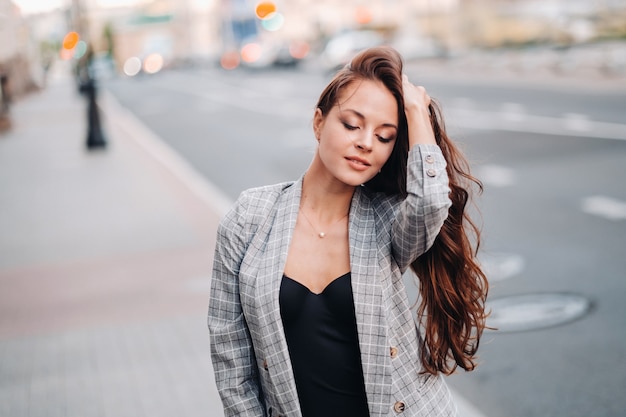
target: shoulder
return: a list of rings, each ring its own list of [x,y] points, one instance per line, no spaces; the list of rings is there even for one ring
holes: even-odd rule
[[[250,214],[258,213],[261,214],[271,209],[276,204],[280,197],[287,190],[293,186],[294,182],[285,182],[282,183],[247,189],[241,193],[235,204],[235,206],[239,205],[246,206],[246,210]]]
[[[221,222],[222,227],[233,228],[244,231],[259,225],[273,210],[282,195],[293,186],[294,182],[286,182],[282,183],[247,189],[241,193],[235,202],[227,212]]]

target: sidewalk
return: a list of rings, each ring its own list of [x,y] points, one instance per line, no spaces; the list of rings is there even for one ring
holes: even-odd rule
[[[136,140],[123,117],[104,118],[104,131],[110,145],[104,151],[86,152],[86,103],[68,77],[53,80],[47,89],[15,103],[12,110],[13,129],[0,137],[0,373],[0,415],[9,417],[34,416],[169,416],[222,416],[221,405],[213,384],[205,319],[214,235],[218,218],[216,210],[152,155]]]

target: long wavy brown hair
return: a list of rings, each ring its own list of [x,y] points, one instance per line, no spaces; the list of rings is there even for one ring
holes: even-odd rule
[[[480,242],[480,230],[470,217],[467,210],[472,194],[482,191],[482,184],[470,174],[469,164],[459,149],[446,133],[440,108],[433,99],[429,107],[431,123],[437,143],[446,159],[452,205],[443,226],[432,247],[410,265],[417,276],[421,300],[417,308],[417,315],[424,328],[420,358],[425,372],[451,374],[458,367],[470,371],[476,367],[476,354],[487,316],[484,306],[488,291],[488,281],[476,258]],[[373,191],[406,197],[407,160],[409,148],[407,123],[405,114],[402,84],[403,62],[397,51],[389,47],[378,47],[365,50],[353,58],[351,62],[338,72],[321,94],[317,106],[325,117],[336,103],[343,89],[353,82],[364,79],[381,81],[397,100],[399,126],[396,143],[389,159],[378,174],[364,186]]]

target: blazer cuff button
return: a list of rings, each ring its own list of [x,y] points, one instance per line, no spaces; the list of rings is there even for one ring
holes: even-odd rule
[[[405,409],[405,405],[403,402],[399,401],[397,401],[394,405],[393,407],[395,412],[398,413],[400,413],[404,411]]]

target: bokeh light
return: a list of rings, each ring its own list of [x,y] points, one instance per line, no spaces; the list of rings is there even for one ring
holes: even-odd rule
[[[150,74],[154,74],[158,72],[163,68],[164,62],[163,56],[157,53],[154,53],[149,55],[144,59],[143,68],[146,73]]]
[[[261,23],[264,29],[271,31],[276,31],[282,28],[284,24],[284,17],[282,13],[273,13],[266,17]]]
[[[368,7],[364,6],[360,6],[356,8],[355,13],[355,19],[357,23],[363,25],[371,23],[371,22],[373,18],[372,13]]]
[[[241,58],[244,62],[249,63],[253,63],[260,59],[262,54],[262,47],[258,43],[249,43],[245,45],[241,48]]]
[[[84,56],[87,51],[87,44],[85,41],[81,40],[76,44],[76,46],[74,49],[74,58],[79,59]]]
[[[69,60],[73,58],[75,50],[73,49],[69,49],[61,48],[59,52],[59,55],[62,60]]]
[[[303,59],[307,56],[310,51],[310,47],[307,42],[297,41],[292,41],[289,46],[289,53],[293,58],[298,60]]]
[[[263,20],[264,19],[268,18],[271,14],[275,13],[277,9],[275,4],[273,2],[269,1],[264,1],[257,4],[255,9],[255,13],[258,18]]]
[[[123,72],[128,76],[134,76],[138,74],[140,72],[142,64],[140,59],[137,57],[129,57],[125,62],[123,68]]]
[[[63,49],[70,50],[74,49],[79,41],[80,39],[79,35],[77,32],[73,31],[68,33],[67,33],[64,38],[62,43]]]
[[[221,67],[227,70],[231,70],[237,68],[240,62],[239,53],[236,51],[230,51],[222,54],[220,59],[220,63]]]

